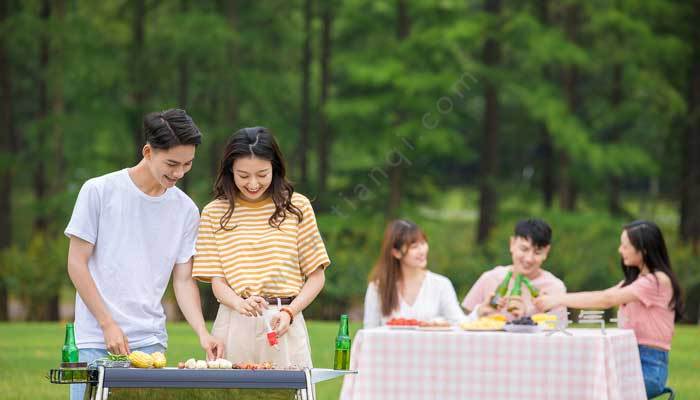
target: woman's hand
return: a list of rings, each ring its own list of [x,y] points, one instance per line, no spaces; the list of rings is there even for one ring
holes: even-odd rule
[[[536,308],[540,311],[544,312],[556,307],[560,305],[560,301],[556,295],[551,295],[543,294],[534,299],[533,302]]]
[[[268,304],[262,297],[258,296],[252,296],[245,299],[240,297],[236,296],[233,306],[234,310],[242,315],[250,317],[255,317],[263,315],[263,311],[268,308]]]
[[[285,311],[280,311],[273,316],[270,323],[271,327],[277,334],[278,338],[282,336],[289,330],[290,324],[290,316]]]

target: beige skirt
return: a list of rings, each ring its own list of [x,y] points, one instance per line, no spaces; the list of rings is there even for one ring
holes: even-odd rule
[[[255,317],[244,316],[221,303],[212,330],[212,335],[223,340],[225,345],[225,358],[234,363],[256,363],[271,362],[275,364],[277,368],[312,368],[312,362],[308,334],[303,316],[300,312],[294,317],[294,321],[287,332],[278,341],[278,350],[269,345],[267,339],[267,330],[264,318],[268,320],[279,311],[277,307],[270,305],[263,316]]]

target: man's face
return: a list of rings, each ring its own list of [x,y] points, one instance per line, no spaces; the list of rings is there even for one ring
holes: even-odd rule
[[[148,162],[148,168],[151,173],[153,178],[163,187],[167,189],[175,186],[178,181],[191,169],[195,153],[196,146],[192,145],[180,145],[167,149],[154,149],[147,144],[144,148],[144,157]]]
[[[541,266],[547,258],[550,246],[541,247],[537,247],[528,239],[520,237],[511,237],[510,242],[510,250],[512,258],[513,269],[515,273],[519,273],[530,279],[534,279],[538,277],[541,271]]]

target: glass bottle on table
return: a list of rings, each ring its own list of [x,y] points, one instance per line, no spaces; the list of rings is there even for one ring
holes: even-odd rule
[[[524,277],[523,276],[522,281],[528,289],[532,297],[534,298],[538,297],[540,293],[539,289],[532,284],[528,278]]]
[[[340,324],[337,337],[336,337],[334,362],[333,367],[336,370],[348,370],[350,365],[350,355],[351,341],[349,333],[349,323],[347,314],[342,314],[340,317]]]
[[[74,327],[74,323],[66,323],[65,335],[64,344],[62,348],[62,362],[67,363],[73,363],[79,361],[79,355],[77,346],[75,340]]]
[[[522,295],[522,284],[523,276],[520,274],[516,274],[515,280],[513,288],[511,289],[510,296],[513,299],[509,301],[507,308],[508,311],[510,312],[514,311],[517,307],[515,303],[514,299],[520,299]]]
[[[490,304],[491,307],[496,308],[500,301],[500,299],[507,295],[508,286],[512,275],[512,270],[507,273],[504,279],[497,288],[494,295],[491,299]]]

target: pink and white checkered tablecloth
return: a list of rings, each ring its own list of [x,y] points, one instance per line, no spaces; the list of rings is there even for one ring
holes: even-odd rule
[[[499,332],[428,332],[380,328],[358,331],[351,351],[351,369],[358,370],[358,375],[346,375],[340,399],[454,399],[525,400],[529,399],[584,400],[641,400],[646,399],[636,338],[631,330],[607,329],[604,336],[599,329],[569,329],[573,336],[557,333],[551,336],[542,333],[530,334]]]

